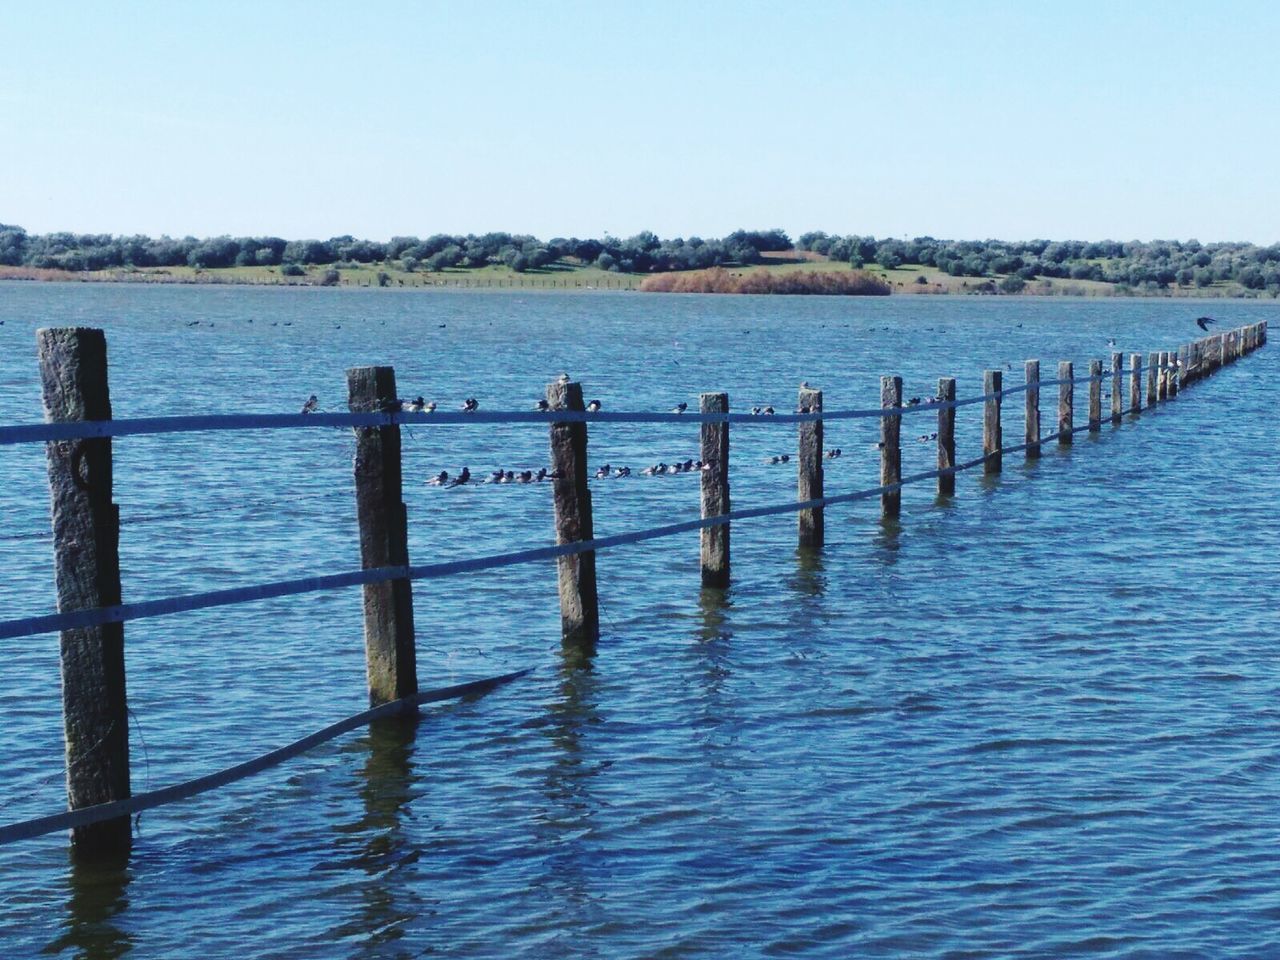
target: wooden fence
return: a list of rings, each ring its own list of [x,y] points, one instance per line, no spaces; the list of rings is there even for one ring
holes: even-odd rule
[[[699,530],[702,584],[714,588],[729,585],[731,521],[797,512],[799,544],[822,547],[826,507],[879,496],[884,517],[899,515],[903,486],[935,478],[939,496],[955,495],[955,474],[981,465],[985,474],[999,474],[1006,455],[1039,456],[1044,442],[1070,444],[1077,431],[1092,431],[1180,395],[1184,389],[1266,343],[1265,321],[1148,355],[1112,353],[1106,373],[1101,360],[1090,360],[1088,376],[1076,378],[1071,362],[1059,363],[1055,380],[1041,380],[1039,360],[1027,360],[1023,385],[1007,386],[999,369],[985,372],[981,396],[957,400],[955,378],[940,378],[936,397],[904,403],[901,377],[882,377],[878,409],[824,411],[823,391],[802,385],[794,415],[731,414],[727,393],[703,393],[697,415],[588,412],[580,384],[562,379],[546,387],[547,412],[466,414],[402,412],[391,367],[365,367],[348,370],[349,414],[208,416],[112,420],[105,335],[100,329],[62,328],[37,332],[46,424],[0,427],[0,444],[46,442],[59,614],[0,622],[0,639],[60,631],[69,813],[0,828],[0,843],[71,827],[74,848],[91,856],[129,849],[131,813],[250,775],[354,726],[384,716],[413,713],[421,703],[490,687],[519,675],[512,674],[445,691],[418,690],[411,582],[417,580],[554,558],[557,563],[563,643],[578,655],[591,656],[600,634],[595,551]],[[112,437],[145,433],[304,427],[349,425],[355,432],[354,482],[362,570],[130,604],[123,604],[118,557],[120,513],[113,500]],[[371,710],[230,771],[137,797],[130,795],[123,623],[144,617],[356,585],[362,586],[367,677]],[[549,427],[556,545],[418,568],[409,564],[407,510],[402,497],[400,424],[545,422]],[[701,423],[701,517],[660,527],[597,538],[593,527],[587,453],[589,422]],[[730,504],[730,426],[798,425],[796,501],[733,511]],[[823,421],[863,417],[880,420],[880,487],[828,496],[824,489]],[[936,411],[937,469],[903,478],[901,468],[902,417]],[[955,422],[958,407],[982,403],[983,454],[966,462],[956,461]],[[1003,445],[1003,398],[1024,393],[1024,440],[1017,447]],[[1056,429],[1045,436],[1041,428],[1040,388],[1058,386]],[[1075,386],[1087,384],[1087,422],[1075,423]],[[1104,418],[1101,387],[1109,379],[1112,405]]]

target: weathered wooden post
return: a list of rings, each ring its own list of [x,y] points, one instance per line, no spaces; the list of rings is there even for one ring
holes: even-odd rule
[[[1160,351],[1158,358],[1159,369],[1157,383],[1157,401],[1164,401],[1169,398],[1170,366],[1170,351]]]
[[[1101,360],[1096,359],[1089,362],[1088,424],[1089,432],[1095,433],[1100,431],[1101,421],[1101,398],[1102,364]]]
[[[1135,414],[1141,412],[1142,360],[1142,354],[1135,353],[1130,355],[1130,382],[1129,399],[1130,413]]]
[[[1058,441],[1061,446],[1073,443],[1074,391],[1073,363],[1069,361],[1060,361],[1058,367],[1059,393],[1058,416]]]
[[[1035,459],[1041,455],[1040,445],[1041,434],[1039,385],[1040,375],[1040,364],[1038,360],[1026,360],[1024,365],[1027,388],[1025,392],[1025,431],[1026,459]]]
[[[588,482],[587,433],[586,423],[553,421],[550,425],[550,436],[554,515],[557,545],[594,540],[591,498]],[[593,550],[557,558],[563,644],[586,656],[594,654],[599,635],[599,617],[596,572],[596,558]],[[546,398],[551,411],[585,412],[581,383],[562,380],[547,385]]]
[[[1002,471],[1002,433],[1001,429],[1002,385],[1002,370],[986,370],[984,374],[984,407],[983,432],[984,474],[994,474]]]
[[[403,501],[400,427],[395,424],[371,427],[355,427],[354,476],[362,569],[408,566],[407,513]],[[406,577],[363,585],[363,600],[366,667],[370,704],[374,706],[415,695],[418,691],[411,582]],[[353,413],[387,412],[398,408],[394,369],[388,366],[355,367],[347,371],[349,410]]]
[[[937,466],[940,471],[949,471],[956,466],[955,451],[955,406],[947,406],[938,410],[937,433]],[[954,403],[957,395],[955,378],[943,377],[938,380],[937,399],[945,403]],[[937,487],[938,495],[954,495],[956,485],[954,471],[939,474]]]
[[[130,788],[123,624],[115,623],[61,631],[60,644],[67,794],[69,810],[129,798]],[[46,444],[59,613],[114,606],[122,603],[118,555],[119,511],[112,499],[112,445],[109,437],[51,441]],[[102,330],[86,328],[56,328],[37,331],[45,422],[104,421],[111,420],[106,341]],[[131,844],[130,819],[125,816],[73,829],[72,844],[77,853],[93,857],[126,854]]]
[[[712,467],[701,474],[701,517],[706,518],[730,513],[729,458],[729,423],[702,423],[701,428],[701,460]],[[702,586],[724,588],[730,584],[730,527],[728,523],[700,530]],[[700,396],[700,412],[704,414],[729,413],[728,393],[705,393]]]
[[[901,483],[901,453],[900,448],[901,412],[882,415],[880,422],[881,473],[880,479],[881,487]],[[883,409],[894,409],[900,411],[902,406],[902,378],[898,376],[881,377],[881,405]],[[901,492],[900,488],[881,493],[882,517],[896,517],[900,515]]]
[[[1158,395],[1159,354],[1155,352],[1150,352],[1147,357],[1146,398],[1146,404],[1148,408],[1156,406]]]
[[[1182,347],[1170,352],[1169,359],[1168,382],[1167,388],[1170,399],[1176,397],[1181,387],[1181,381],[1184,369],[1182,353]]]
[[[1111,421],[1115,423],[1120,422],[1122,415],[1122,388],[1123,354],[1114,351],[1111,355]]]
[[[799,423],[798,452],[798,481],[797,494],[798,500],[803,501],[822,498],[824,494],[823,455],[823,424],[821,419]],[[804,547],[822,547],[824,540],[824,510],[820,507],[798,511],[799,546]],[[823,402],[822,391],[803,387],[799,389],[798,408],[800,412],[816,413],[821,411]]]

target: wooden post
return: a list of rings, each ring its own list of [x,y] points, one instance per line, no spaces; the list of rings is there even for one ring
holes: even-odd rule
[[[123,627],[121,623],[61,631],[60,642],[66,774],[69,810],[125,799],[130,796],[128,736]],[[59,613],[116,606],[122,602],[118,556],[119,510],[112,500],[112,445],[109,437],[47,442],[46,448]],[[45,422],[111,420],[106,341],[102,330],[85,328],[56,328],[37,331]],[[125,816],[72,830],[72,843],[77,853],[93,857],[127,854],[131,843],[130,819]]]
[[[1157,401],[1163,401],[1167,400],[1169,396],[1170,364],[1170,353],[1167,351],[1161,351],[1158,356],[1158,361],[1159,369],[1157,381]]]
[[[800,501],[822,498],[824,494],[823,453],[823,424],[820,420],[799,423],[798,454],[798,480],[797,496]],[[824,512],[822,508],[799,510],[798,521],[799,545],[803,547],[822,547],[824,540]],[[818,412],[822,410],[823,396],[821,391],[803,387],[799,390],[798,407],[800,411]]]
[[[953,406],[938,410],[937,435],[937,465],[939,470],[948,470],[956,466],[955,451],[955,409]],[[955,403],[957,392],[955,378],[945,377],[938,380],[937,398],[941,401]],[[943,473],[938,477],[937,490],[939,495],[953,495],[955,491],[955,473]]]
[[[1094,359],[1089,362],[1088,427],[1090,433],[1100,432],[1101,418],[1101,397],[1102,361]]]
[[[1141,411],[1142,361],[1142,354],[1135,353],[1130,355],[1130,380],[1129,401],[1130,413],[1136,414]]]
[[[1073,367],[1072,361],[1060,361],[1058,366],[1059,392],[1058,419],[1058,441],[1060,445],[1067,445],[1073,443],[1074,396]]]
[[[407,515],[402,492],[401,438],[399,425],[355,428],[354,476],[362,569],[408,566]],[[418,693],[411,581],[403,578],[363,585],[363,600],[366,667],[370,705],[375,706]],[[394,368],[387,366],[356,367],[347,371],[349,409],[353,414],[398,410]]]
[[[706,518],[730,513],[729,456],[729,423],[702,423],[701,428],[701,458],[704,464],[711,464],[711,469],[701,473],[701,517]],[[704,587],[726,588],[730,583],[730,528],[727,523],[718,526],[701,529],[700,535],[701,579]],[[729,413],[728,393],[706,393],[700,395],[700,413]]]
[[[881,416],[880,424],[881,472],[880,477],[881,487],[899,483],[901,479],[901,453],[900,449],[901,413]],[[902,378],[898,376],[881,377],[881,404],[884,409],[902,409]],[[882,517],[896,517],[900,515],[901,492],[900,488],[881,493]]]
[[[591,498],[588,482],[587,431],[585,422],[551,422],[550,427],[551,464],[553,476],[553,502],[557,545],[594,540]],[[557,561],[563,644],[586,656],[593,655],[599,636],[599,619],[595,551],[586,552],[559,557]],[[546,398],[551,411],[585,412],[581,383],[561,381],[548,384]]]
[[[1040,456],[1040,444],[1041,434],[1039,384],[1040,376],[1040,364],[1038,360],[1026,360],[1024,365],[1027,388],[1025,392],[1025,431],[1026,459],[1034,459]]]
[[[983,429],[984,474],[993,474],[1001,472],[1002,466],[1001,398],[1002,382],[1002,370],[986,370],[984,374],[984,406]]]
[[[1183,347],[1178,348],[1170,353],[1170,362],[1168,382],[1168,394],[1170,398],[1176,397],[1180,389],[1185,368],[1184,364]]]
[[[1122,386],[1123,354],[1114,351],[1111,355],[1111,419],[1113,423],[1120,422],[1122,413]]]
[[[1146,405],[1149,409],[1157,404],[1158,394],[1159,353],[1152,352],[1147,355],[1146,398]]]

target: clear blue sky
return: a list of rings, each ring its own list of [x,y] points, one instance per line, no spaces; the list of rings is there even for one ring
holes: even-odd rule
[[[502,229],[539,235],[721,235],[738,227],[964,238],[1280,240],[1280,131],[1273,97],[1280,74],[1280,5],[1268,2],[749,2],[508,2],[365,5],[313,2],[167,4],[0,1],[0,220],[34,231],[368,237]]]

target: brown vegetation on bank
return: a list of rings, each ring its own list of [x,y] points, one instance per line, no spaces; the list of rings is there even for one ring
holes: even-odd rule
[[[887,282],[864,271],[798,271],[783,273],[760,271],[736,273],[717,267],[706,270],[664,273],[648,277],[640,285],[639,290],[647,292],[767,294],[871,295],[876,296],[890,295],[891,287]]]

